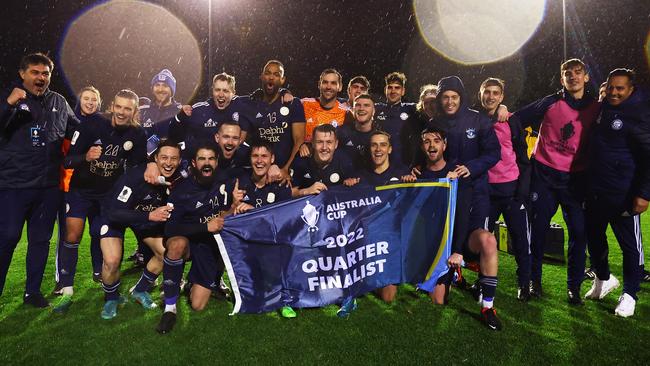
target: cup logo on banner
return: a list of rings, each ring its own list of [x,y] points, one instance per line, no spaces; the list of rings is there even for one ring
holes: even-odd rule
[[[318,221],[319,217],[319,213],[316,208],[316,207],[310,204],[309,201],[306,201],[306,205],[302,210],[303,214],[301,217],[302,219],[308,227],[308,232],[313,232],[318,231],[318,227],[316,225]]]

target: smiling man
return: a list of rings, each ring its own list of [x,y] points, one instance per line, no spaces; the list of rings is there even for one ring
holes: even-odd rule
[[[139,106],[140,118],[143,127],[148,137],[155,135],[159,138],[163,138],[167,137],[169,128],[169,119],[175,116],[182,107],[182,104],[174,99],[176,91],[176,80],[171,71],[167,69],[163,69],[151,79],[151,87],[152,99],[147,101]]]
[[[369,162],[368,155],[368,147],[371,134],[376,128],[374,120],[375,108],[375,104],[373,98],[368,94],[361,94],[354,100],[353,115],[354,119],[352,123],[348,123],[336,130],[337,137],[342,150],[346,152],[356,168],[361,169],[368,167]]]
[[[119,270],[123,252],[124,233],[126,228],[131,228],[137,238],[151,249],[155,255],[147,262],[139,281],[131,293],[132,297],[146,309],[152,309],[157,307],[148,292],[162,269],[164,225],[174,207],[166,205],[169,192],[168,185],[152,185],[145,182],[143,176],[146,166],[143,164],[128,170],[117,182],[108,198],[102,203],[100,221],[100,232],[103,260],[102,281],[105,292],[105,302],[101,315],[103,319],[113,319],[117,314],[117,306],[126,300],[118,293],[121,283]],[[171,185],[180,175],[175,174],[180,161],[180,149],[175,142],[164,139],[159,143],[153,159],[161,172],[161,177]]]
[[[621,69],[612,70],[607,78],[606,96],[601,113],[594,126],[590,143],[588,176],[589,180],[586,210],[587,241],[596,276],[590,290],[585,294],[586,298],[599,300],[619,286],[619,281],[610,273],[608,261],[608,245],[606,233],[607,225],[611,226],[623,253],[623,291],[615,311],[616,316],[628,317],[634,314],[643,268],[644,258],[643,245],[640,233],[640,215],[647,210],[650,197],[650,108],[647,95],[635,88],[635,73],[631,69]]]
[[[81,124],[72,137],[70,150],[64,161],[65,168],[75,168],[70,183],[70,190],[66,194],[66,239],[61,243],[57,266],[59,274],[59,282],[63,294],[54,310],[58,312],[66,312],[72,304],[73,286],[78,257],[78,250],[87,218],[90,225],[90,235],[95,236],[100,235],[100,231],[98,218],[102,201],[107,198],[113,186],[126,169],[146,162],[146,136],[136,119],[138,102],[138,96],[131,90],[125,89],[118,92],[114,97],[111,109],[112,113],[110,120],[100,117],[95,122]]]
[[[57,211],[61,204],[62,194],[59,189],[60,169],[63,157],[61,152],[64,138],[70,138],[79,122],[65,99],[59,94],[49,90],[50,79],[55,64],[41,52],[24,56],[18,71],[21,81],[14,84],[0,96],[0,198],[6,208],[0,211],[0,292],[1,296],[13,253],[22,235],[23,225],[27,222],[28,243],[26,263],[26,283],[23,303],[38,307],[45,307],[49,305],[40,290],[49,251],[49,243]]]
[[[581,305],[580,289],[584,276],[587,240],[586,236],[584,208],[586,179],[587,147],[591,129],[600,110],[600,106],[588,85],[589,75],[585,64],[580,59],[569,59],[560,66],[560,80],[563,88],[559,92],[545,97],[526,106],[513,114],[519,117],[524,128],[530,126],[539,132],[539,138],[531,158],[532,166],[530,196],[531,202],[531,297],[542,297],[542,261],[547,231],[552,217],[561,205],[568,233],[567,299],[570,304]]]
[[[312,132],[315,127],[324,124],[330,124],[336,128],[343,125],[346,119],[346,108],[338,101],[337,96],[342,89],[342,76],[336,69],[325,69],[320,76],[318,86],[320,95],[318,99],[312,98],[303,98],[302,102],[304,109],[306,121],[305,130],[305,142],[311,142],[312,138]]]

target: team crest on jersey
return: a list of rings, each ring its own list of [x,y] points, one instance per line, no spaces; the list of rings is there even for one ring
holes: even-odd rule
[[[19,105],[19,109],[27,112],[30,112],[29,106],[26,104],[23,103]]]
[[[126,186],[124,186],[121,191],[116,200],[126,203],[130,197],[132,193],[132,189],[130,187]]]
[[[276,199],[275,194],[273,192],[269,192],[267,196],[266,201],[269,203],[274,203]]]
[[[614,130],[619,130],[621,129],[623,125],[623,121],[619,119],[614,119],[611,124],[611,128]]]
[[[335,183],[339,182],[340,178],[340,175],[338,173],[334,173],[330,175],[330,182]]]
[[[217,127],[217,122],[213,121],[210,117],[204,124],[204,127]]]
[[[474,139],[476,136],[476,129],[474,128],[468,128],[466,131],[466,135],[468,139]]]
[[[284,106],[280,108],[280,114],[284,116],[287,116],[289,113],[289,108],[285,106]]]
[[[303,221],[308,227],[308,232],[313,232],[318,231],[317,223],[319,218],[319,213],[316,208],[316,207],[310,204],[309,201],[306,201],[306,204],[302,210],[302,215],[301,217]]]
[[[126,141],[125,143],[124,141],[123,147],[125,151],[129,151],[131,150],[133,146],[133,142],[131,141]]]
[[[336,120],[332,120],[330,123],[332,126],[336,128],[337,126],[338,128],[338,122]]]
[[[409,116],[406,112],[402,112],[400,115],[400,119],[404,121],[408,119],[409,117]]]
[[[532,192],[531,195],[531,201],[537,201],[539,197],[537,192]]]
[[[232,115],[232,119],[234,122],[238,122],[239,120],[239,114],[238,112],[234,112]]]

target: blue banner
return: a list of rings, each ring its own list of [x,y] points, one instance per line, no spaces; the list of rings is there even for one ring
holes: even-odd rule
[[[271,311],[287,305],[294,307],[319,307],[340,302],[347,297],[356,297],[390,284],[412,283],[427,291],[431,290],[437,279],[448,271],[446,261],[450,253],[457,185],[455,181],[442,180],[438,182],[403,183],[372,188],[364,187],[334,187],[317,195],[285,202],[226,219],[223,231],[215,236],[229,276],[235,299],[233,313],[258,313]]]

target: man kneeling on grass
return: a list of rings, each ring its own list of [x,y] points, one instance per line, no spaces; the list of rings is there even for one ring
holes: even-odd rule
[[[484,229],[471,226],[470,217],[472,194],[471,184],[468,177],[459,172],[460,167],[453,162],[446,162],[443,155],[447,146],[445,131],[430,126],[422,132],[421,151],[424,155],[424,165],[419,169],[414,169],[415,175],[411,176],[410,181],[414,181],[418,178],[427,179],[439,179],[444,178],[459,179],[453,240],[452,245],[452,253],[448,260],[448,264],[452,269],[460,267],[464,258],[478,259],[480,263],[481,305],[481,319],[491,330],[501,330],[501,323],[493,306],[493,301],[496,289],[496,278],[498,263],[498,254],[496,250],[496,240],[493,235]],[[429,295],[435,304],[446,304],[452,275],[449,273],[439,279],[435,288]]]
[[[157,328],[158,333],[165,334],[172,330],[176,320],[176,304],[180,290],[179,285],[183,272],[184,259],[190,250],[192,261],[192,266],[189,273],[189,281],[193,284],[190,291],[190,301],[192,309],[198,311],[203,310],[208,303],[212,290],[218,287],[218,280],[223,272],[224,266],[213,235],[223,229],[224,217],[232,213],[244,196],[238,188],[238,182],[226,181],[217,179],[218,147],[212,143],[207,143],[198,147],[191,163],[190,175],[175,187],[168,201],[175,207],[165,228],[166,248],[163,264],[165,303],[164,312]]]

